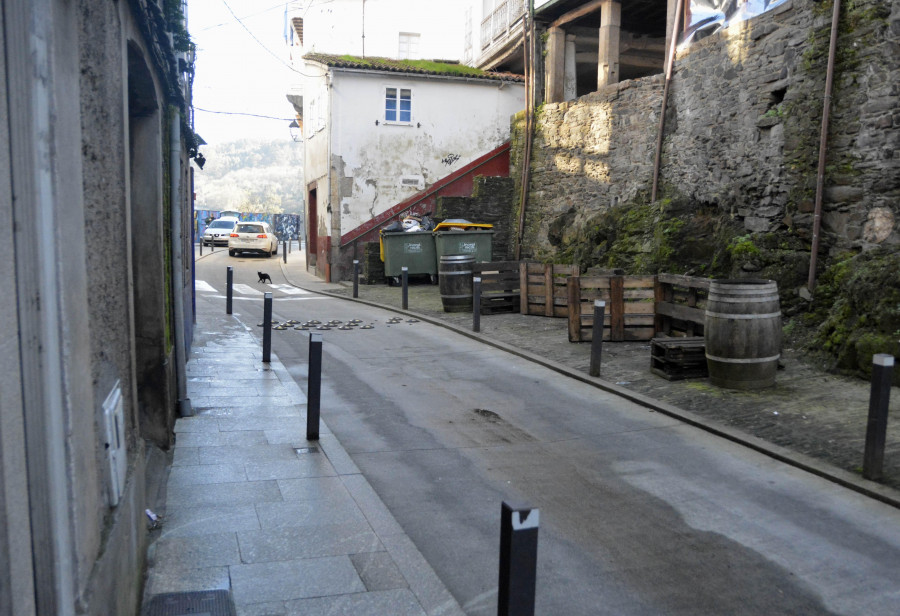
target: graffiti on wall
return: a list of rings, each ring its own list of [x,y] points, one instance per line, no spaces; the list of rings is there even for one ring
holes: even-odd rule
[[[240,213],[239,220],[244,221],[263,221],[270,224],[280,240],[299,240],[302,229],[302,215],[293,214]],[[203,234],[208,224],[220,216],[220,211],[210,210],[194,210],[194,237],[197,242]]]

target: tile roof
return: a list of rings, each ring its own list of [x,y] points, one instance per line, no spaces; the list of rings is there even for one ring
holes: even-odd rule
[[[513,73],[485,71],[461,64],[437,60],[401,60],[378,57],[361,57],[346,55],[335,55],[312,52],[304,55],[303,59],[320,63],[333,68],[340,68],[370,70],[417,75],[429,75],[459,77],[470,79],[478,79],[500,81],[524,82],[524,77]]]

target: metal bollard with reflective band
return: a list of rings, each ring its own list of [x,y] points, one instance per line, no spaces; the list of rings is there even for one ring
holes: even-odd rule
[[[318,440],[319,436],[322,356],[322,335],[317,333],[310,333],[309,343],[307,405],[307,440]]]
[[[498,595],[498,616],[534,616],[539,516],[538,509],[523,507],[514,507],[503,501],[501,509],[501,529]]]

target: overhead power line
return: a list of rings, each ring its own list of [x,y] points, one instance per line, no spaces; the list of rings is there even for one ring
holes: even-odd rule
[[[257,114],[242,112],[236,112],[212,110],[196,107],[192,108],[197,111],[208,113],[227,115],[233,115],[246,116],[290,122],[296,118],[284,118],[280,117]]]
[[[269,54],[290,70],[301,75],[309,77],[314,77],[317,75],[310,75],[302,72],[292,66],[261,42],[236,14],[225,0],[222,0],[222,2],[235,19],[246,31],[259,46]]]

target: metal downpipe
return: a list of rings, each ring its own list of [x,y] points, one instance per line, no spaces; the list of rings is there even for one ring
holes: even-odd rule
[[[823,114],[821,128],[816,188],[809,273],[807,287],[810,294],[814,292],[816,281],[816,270],[823,195],[827,148],[834,70],[840,11],[840,0],[834,0],[828,61],[827,65],[825,89],[823,103]]]
[[[678,0],[676,7],[675,17],[666,64],[665,81],[660,116],[654,164],[653,179],[651,195],[651,202],[655,202],[657,198],[659,173],[661,164],[661,152],[663,143],[665,123],[665,118],[672,73],[676,52],[678,36],[680,31],[681,17],[683,10],[683,0]]]

